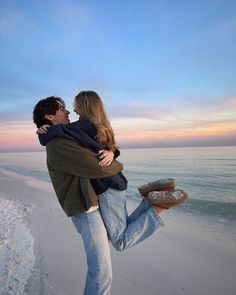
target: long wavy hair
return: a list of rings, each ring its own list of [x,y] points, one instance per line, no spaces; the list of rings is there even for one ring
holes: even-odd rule
[[[107,116],[101,99],[99,95],[94,91],[82,91],[75,97],[74,102],[74,108],[75,112],[79,114],[80,118],[84,120],[88,120],[92,122],[97,130],[97,138],[98,142],[102,144],[107,148],[114,152],[117,148],[115,142],[114,133],[109,120]]]

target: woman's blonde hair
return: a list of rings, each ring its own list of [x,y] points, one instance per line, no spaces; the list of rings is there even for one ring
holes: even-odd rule
[[[105,111],[102,101],[98,94],[94,91],[82,91],[75,97],[74,102],[74,107],[75,111],[79,114],[81,119],[90,121],[94,124],[97,131],[97,138],[98,142],[102,144],[107,148],[114,152],[116,150],[116,146],[114,137],[114,133]]]

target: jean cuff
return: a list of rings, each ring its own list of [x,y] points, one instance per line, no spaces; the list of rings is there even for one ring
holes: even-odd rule
[[[159,214],[158,214],[154,208],[152,208],[153,211],[155,215],[155,219],[160,226],[162,227],[166,226],[165,225],[163,221]]]

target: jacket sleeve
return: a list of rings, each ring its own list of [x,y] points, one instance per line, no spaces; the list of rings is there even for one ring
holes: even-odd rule
[[[101,166],[98,164],[99,160],[97,157],[97,154],[87,149],[82,147],[78,144],[76,142],[60,138],[56,138],[48,142],[46,146],[47,150],[47,155],[48,165],[54,170],[81,177],[86,178],[92,179],[101,178],[112,176],[118,173],[123,170],[123,165],[115,160],[108,166]]]
[[[91,150],[95,152],[97,152],[100,150],[104,149],[104,146],[100,144],[90,137],[84,132],[79,128],[75,128],[75,125],[71,125],[74,123],[64,124],[53,125],[48,128],[47,132],[43,134],[39,134],[38,137],[41,145],[45,146],[47,143],[57,137],[60,137],[66,139],[72,140],[77,142],[82,146]]]

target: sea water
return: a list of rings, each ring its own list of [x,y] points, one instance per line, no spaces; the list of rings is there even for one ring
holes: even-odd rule
[[[170,177],[176,179],[177,188],[185,190],[190,196],[189,201],[175,209],[193,213],[194,214],[205,214],[215,218],[229,220],[236,220],[236,147],[193,147],[189,148],[162,148],[140,149],[121,149],[121,156],[117,159],[124,164],[124,174],[128,180],[128,186],[129,194],[136,194],[138,186],[161,178]],[[50,182],[46,166],[46,157],[45,152],[28,152],[26,153],[0,153],[0,168],[5,169],[43,181]]]
[[[168,177],[175,178],[177,187],[188,192],[190,197],[187,203],[181,205],[171,210],[177,213],[203,216],[215,222],[223,224],[232,228],[236,222],[236,147],[197,147],[195,148],[168,148],[136,149],[121,149],[121,156],[117,159],[124,164],[124,174],[127,178],[129,183],[128,188],[128,198],[140,198],[137,189],[138,186],[158,179]],[[0,289],[0,294],[24,294],[23,291],[32,270],[35,259],[33,248],[34,239],[29,230],[24,220],[24,207],[17,199],[17,194],[14,200],[6,200],[0,196],[0,251],[1,255],[0,264],[0,280],[1,284]],[[34,185],[40,182],[40,187],[44,186],[47,187],[50,180],[47,170],[46,163],[46,156],[45,152],[29,152],[25,153],[0,153],[0,172],[9,176],[18,174],[20,179],[29,178],[34,181]],[[18,293],[14,293],[14,288],[18,288]]]
[[[182,210],[196,214],[202,214],[220,220],[236,220],[236,147],[196,147],[194,148],[180,148],[146,149],[125,150],[122,154],[122,161],[125,165],[125,173],[128,178],[130,188],[134,189],[139,185],[161,178],[170,177],[175,178],[177,186],[176,187],[184,190],[188,193],[190,197],[188,202],[176,208],[176,210]]]

